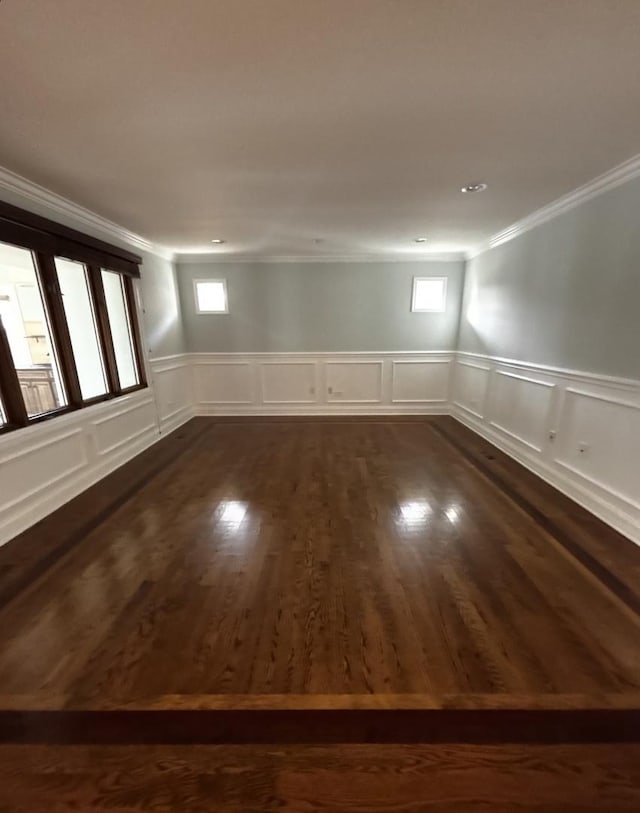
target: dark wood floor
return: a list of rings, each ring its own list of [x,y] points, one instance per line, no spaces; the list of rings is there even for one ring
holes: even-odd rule
[[[224,804],[192,809],[249,810],[288,809],[369,810],[379,781],[402,801],[375,810],[508,809],[530,802],[536,769],[569,804],[573,784],[586,799],[624,810],[639,806],[640,735],[640,549],[448,417],[408,420],[193,421],[0,550],[0,786],[12,788],[12,810],[37,810],[40,798],[89,809],[100,760],[112,785],[103,795],[104,809],[178,809],[151,805],[160,765],[178,774],[189,749],[188,786],[219,782],[231,794]],[[118,774],[132,757],[147,766],[142,779],[155,787],[141,803]],[[255,797],[237,798],[230,775],[264,773]],[[483,788],[480,766],[497,782],[493,805]],[[536,810],[591,809],[578,799],[574,807],[553,806],[542,797]],[[470,795],[448,798],[459,780]],[[237,743],[231,757],[215,743]],[[593,780],[601,796],[586,790]],[[325,797],[309,789],[322,784]],[[445,770],[447,782],[432,783]]]

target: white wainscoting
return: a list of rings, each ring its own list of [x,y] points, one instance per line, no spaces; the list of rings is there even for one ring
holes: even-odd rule
[[[159,435],[158,424],[152,389],[147,389],[2,436],[0,440],[0,544],[4,543],[77,495],[156,441]]]
[[[158,421],[161,434],[166,434],[174,430],[191,418],[194,413],[194,403],[193,380],[190,361],[187,353],[150,360],[149,364],[150,378],[153,384]]]
[[[152,360],[149,365],[151,388],[0,437],[0,545],[69,500],[194,415],[256,415],[451,414],[640,545],[640,382],[613,378],[464,353],[186,354]]]
[[[147,367],[150,377],[150,388],[72,413],[0,437],[0,546],[71,499],[158,440],[160,436],[174,430],[193,415],[192,375],[188,356],[183,355],[151,361]]]
[[[189,356],[192,369],[195,413],[199,415],[402,414],[445,414],[449,412],[449,385],[455,353],[425,352],[419,353],[278,353],[234,354],[195,353]]]
[[[640,381],[621,379],[466,353],[457,353],[452,392],[452,412],[454,416],[640,545]]]

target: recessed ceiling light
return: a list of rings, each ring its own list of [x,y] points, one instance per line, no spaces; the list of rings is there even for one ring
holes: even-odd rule
[[[461,190],[462,193],[468,193],[481,192],[487,189],[487,183],[472,183],[462,187]]]
[[[427,242],[427,238],[425,237],[418,237],[414,239],[414,242],[419,243],[423,243]]]
[[[216,238],[211,240],[211,243],[216,244],[222,244],[226,242],[224,239]]]

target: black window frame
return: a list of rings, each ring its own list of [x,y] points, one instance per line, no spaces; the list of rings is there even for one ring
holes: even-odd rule
[[[0,242],[31,251],[42,300],[67,398],[65,405],[31,417],[27,413],[6,332],[0,318],[0,392],[6,423],[0,426],[0,433],[12,432],[104,401],[111,400],[147,387],[142,340],[134,283],[140,276],[141,257],[125,249],[112,245],[0,200]],[[95,317],[97,337],[103,358],[107,393],[83,400],[55,263],[55,257],[77,261],[85,266],[90,297]],[[102,270],[119,274],[122,278],[125,302],[130,324],[132,348],[139,384],[125,388],[120,386],[112,335],[102,279]]]

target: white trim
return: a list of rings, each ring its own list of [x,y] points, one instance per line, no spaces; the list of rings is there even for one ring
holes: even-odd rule
[[[327,255],[258,255],[224,254],[220,252],[208,252],[190,253],[176,249],[173,256],[176,263],[187,264],[214,263],[243,263],[247,264],[256,263],[367,263],[395,263],[464,262],[468,254],[464,251],[443,252],[420,255],[379,254]]]
[[[497,233],[491,236],[466,254],[466,259],[471,259],[489,250],[504,244],[529,231],[565,213],[590,200],[630,181],[640,176],[640,153],[546,205],[536,210]]]
[[[308,408],[288,404],[278,408],[267,405],[249,406],[231,410],[210,405],[199,405],[195,414],[199,416],[223,416],[227,417],[246,416],[302,416],[319,417],[336,415],[344,417],[355,416],[377,416],[410,415],[414,416],[431,415],[449,415],[449,410],[446,402],[442,402],[439,406],[427,403],[422,408],[412,407],[399,407],[366,402],[366,406],[358,407],[357,402],[345,403],[345,407],[340,404],[326,403],[319,406],[310,404]]]
[[[378,357],[391,358],[409,356],[420,357],[424,356],[431,357],[441,357],[449,361],[455,354],[455,350],[404,351],[400,350],[394,351],[350,351],[345,351],[250,351],[212,352],[198,351],[187,354],[191,359],[195,359],[197,363],[201,363],[200,358],[213,360],[232,358],[271,358],[278,360],[294,357],[312,357],[327,358],[356,357],[360,358],[369,357],[376,361]],[[165,359],[156,359],[157,363]],[[170,356],[165,358],[174,358]]]
[[[166,259],[172,260],[174,255],[171,250],[163,246],[155,244],[143,237],[77,204],[72,201],[37,184],[5,168],[0,167],[0,190],[15,194],[29,201],[45,207],[51,214],[52,220],[57,215],[70,217],[79,224],[98,230],[109,238],[117,240],[135,248],[146,251]]]
[[[511,366],[544,373],[566,377],[587,382],[637,391],[640,386],[640,382],[635,379],[618,377],[568,368],[564,368],[509,358],[457,350],[456,356],[463,359],[468,358],[503,366]],[[469,365],[488,370],[492,368],[479,365]]]

